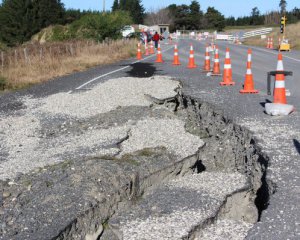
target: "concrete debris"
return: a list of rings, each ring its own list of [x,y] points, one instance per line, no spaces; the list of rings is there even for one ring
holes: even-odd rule
[[[277,116],[281,115],[285,116],[290,114],[291,113],[295,110],[294,106],[286,104],[265,103],[265,110],[268,115]]]

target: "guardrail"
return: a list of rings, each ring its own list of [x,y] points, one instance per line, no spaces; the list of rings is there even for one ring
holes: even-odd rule
[[[273,29],[271,28],[263,28],[261,29],[255,30],[244,33],[242,37],[241,37],[242,39],[251,37],[256,36],[267,34],[271,32],[272,32]]]

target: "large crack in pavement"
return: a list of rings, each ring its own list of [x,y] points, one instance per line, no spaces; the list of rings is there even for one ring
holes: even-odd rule
[[[267,157],[262,154],[251,133],[247,130],[233,123],[208,104],[180,93],[180,83],[167,77],[156,76],[151,78],[130,78],[112,79],[88,91],[71,94],[61,93],[40,99],[25,98],[22,103],[28,108],[20,109],[0,120],[1,130],[1,153],[0,172],[2,195],[0,213],[1,220],[0,239],[142,239],[191,239],[212,239],[212,232],[217,240],[225,235],[232,239],[243,239],[249,230],[258,219],[261,211],[266,207],[269,195],[273,191],[272,184],[266,182]]]

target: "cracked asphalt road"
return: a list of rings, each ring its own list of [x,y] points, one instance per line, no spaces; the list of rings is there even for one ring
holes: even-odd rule
[[[248,239],[300,239],[300,207],[298,203],[300,199],[300,153],[299,143],[300,139],[299,126],[300,120],[298,111],[287,117],[271,117],[264,114],[263,104],[268,100],[272,101],[272,97],[266,95],[266,75],[267,71],[275,70],[277,62],[276,51],[257,48],[253,49],[253,71],[256,88],[261,92],[257,95],[238,95],[242,86],[246,69],[247,47],[233,45],[222,42],[218,43],[220,49],[221,67],[223,62],[226,46],[230,46],[231,52],[233,75],[233,80],[237,82],[235,87],[223,88],[219,86],[220,78],[207,77],[201,70],[204,60],[204,49],[205,43],[192,40],[180,40],[179,45],[179,52],[182,65],[178,67],[171,66],[173,55],[172,46],[163,45],[165,64],[154,64],[154,56],[133,65],[129,64],[136,61],[132,59],[104,67],[95,67],[85,72],[73,74],[50,81],[19,92],[0,95],[0,101],[1,115],[9,115],[13,110],[25,108],[20,100],[21,96],[30,95],[37,97],[44,97],[60,92],[79,91],[91,88],[95,85],[113,78],[131,76],[148,77],[154,75],[164,75],[173,77],[183,82],[183,93],[211,103],[222,110],[236,122],[252,130],[257,137],[263,150],[270,158],[269,169],[267,173],[267,180],[272,181],[276,188],[275,194],[271,196],[270,203],[267,210],[263,212],[261,219],[248,234]],[[286,84],[292,95],[287,101],[300,110],[300,84],[299,73],[300,53],[295,51],[291,53],[284,53],[284,61],[285,70],[294,71],[294,76],[287,79]],[[190,71],[186,67],[188,60],[188,51],[190,42],[194,44],[196,63],[199,67]],[[80,90],[75,89],[83,84],[102,75],[105,75]],[[124,67],[126,68],[108,75],[106,74]]]

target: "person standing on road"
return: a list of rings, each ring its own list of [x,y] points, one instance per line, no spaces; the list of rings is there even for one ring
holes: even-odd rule
[[[160,37],[158,33],[156,31],[155,33],[152,38],[152,39],[155,43],[155,47],[157,50],[158,46],[158,43],[160,39]]]

